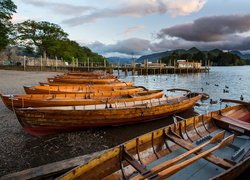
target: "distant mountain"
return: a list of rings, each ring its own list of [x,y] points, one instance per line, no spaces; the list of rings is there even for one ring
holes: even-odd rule
[[[223,51],[218,49],[214,49],[208,52],[214,56],[217,56]]]
[[[119,64],[117,63],[124,64],[130,64],[132,60],[131,58],[119,57],[109,57],[107,58],[109,62],[109,63],[114,64]]]
[[[148,55],[141,56],[141,57],[136,60],[136,62],[141,63],[143,63],[145,59],[146,60],[151,61],[151,62],[155,62],[163,57],[170,55],[172,52],[173,51],[166,51],[164,52],[156,53]]]
[[[224,66],[239,65],[244,65],[245,63],[250,64],[250,54],[244,54],[238,51],[227,52],[223,52],[223,51],[219,49],[215,49],[208,51],[202,51],[195,47],[193,47],[187,50],[181,49],[180,49],[158,53],[156,53],[142,56],[136,61],[141,63],[146,59],[152,62],[154,62],[161,59],[161,61],[167,64],[171,63],[173,59],[177,59],[202,60],[203,65],[204,65],[208,62],[206,62],[207,58],[209,59],[212,65]]]
[[[232,53],[236,55],[237,55],[243,59],[248,60],[250,60],[250,54],[244,54],[239,51],[229,51]]]
[[[193,47],[188,50],[183,53],[188,53],[193,54],[198,53],[200,50],[195,47]]]

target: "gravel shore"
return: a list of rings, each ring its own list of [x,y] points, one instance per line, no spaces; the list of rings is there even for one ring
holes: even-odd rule
[[[114,127],[108,127],[92,129],[88,129],[77,132],[64,133],[40,137],[35,137],[25,133],[17,120],[14,113],[5,107],[2,101],[0,101],[0,177],[6,174],[46,164],[74,157],[99,151],[110,148],[139,135],[166,125],[169,124],[169,121],[164,121],[150,122],[137,125],[133,125]],[[39,81],[46,81],[47,76],[48,78],[60,73],[48,72],[32,72],[14,71],[0,70],[0,93],[5,94],[17,94],[24,93],[23,85],[37,85]]]
[[[104,141],[100,141],[103,131],[95,130],[86,130],[86,131],[61,134],[42,137],[34,137],[24,132],[17,120],[14,113],[5,107],[2,101],[0,101],[0,172],[0,176],[13,172],[57,161],[101,150],[107,148]],[[39,81],[46,81],[46,78],[57,74],[59,73],[47,72],[32,72],[12,71],[0,70],[0,93],[5,94],[17,94],[24,93],[23,85],[37,85]],[[102,144],[97,146],[98,142]]]

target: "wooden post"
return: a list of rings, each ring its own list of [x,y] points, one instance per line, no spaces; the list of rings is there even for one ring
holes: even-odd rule
[[[187,75],[188,73],[188,67],[189,69],[188,64],[188,59],[186,60],[187,62]],[[194,68],[194,64],[192,64],[193,66]]]
[[[118,77],[120,74],[120,60],[118,63]]]
[[[23,69],[25,72],[26,66],[26,56],[24,56],[23,59]]]
[[[89,72],[89,56],[87,59],[88,69]]]
[[[106,61],[104,57],[104,67],[106,67]]]
[[[40,64],[40,69],[42,72],[42,68],[43,58],[41,55]]]
[[[176,69],[175,64],[175,59],[174,62],[174,75],[175,73],[175,69],[176,71],[175,67]]]
[[[161,59],[160,61],[160,76],[161,74],[162,68],[161,63]]]
[[[57,67],[58,66],[57,62],[58,64],[57,59],[57,55],[55,58],[56,63],[55,61],[55,69],[57,72]]]
[[[200,59],[201,67],[202,65],[202,61]],[[199,74],[201,71],[201,69],[199,69]]]

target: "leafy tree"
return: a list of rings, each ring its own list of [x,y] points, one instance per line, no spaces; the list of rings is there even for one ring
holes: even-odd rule
[[[44,21],[38,22],[32,20],[28,20],[23,22],[16,25],[17,39],[17,40],[21,40],[24,44],[26,46],[36,46],[38,49],[38,54],[43,54],[45,58],[46,56],[47,51],[51,51],[48,49],[51,48],[51,44],[55,44],[58,41],[67,39],[68,34],[59,26],[55,24],[48,22]]]
[[[185,53],[180,55],[180,59],[191,60],[192,60],[192,54],[188,53]]]
[[[10,36],[12,29],[12,24],[10,20],[12,17],[13,13],[15,13],[17,8],[15,4],[10,0],[0,0],[0,51],[4,49],[10,42],[9,34]]]
[[[37,55],[43,54],[44,57],[55,58],[55,57],[60,58],[69,62],[75,61],[77,58],[80,63],[87,63],[87,58],[90,58],[91,62],[98,63],[103,63],[103,57],[93,52],[89,49],[85,47],[81,47],[76,41],[72,41],[67,38],[68,34],[61,29],[61,27],[55,24],[43,21],[42,22],[38,22],[30,20],[25,21],[16,25],[17,36],[17,40],[26,47],[26,50],[33,50],[29,47],[37,47]]]

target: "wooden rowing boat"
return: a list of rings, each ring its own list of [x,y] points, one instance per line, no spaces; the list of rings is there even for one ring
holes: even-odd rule
[[[61,75],[58,75],[53,78],[67,78],[78,79],[76,78],[80,79],[78,78],[82,79],[80,78],[85,79],[91,79],[89,78],[96,79],[109,79],[107,78],[112,79],[117,79],[117,77],[113,75],[110,74],[102,75],[95,74],[91,75],[80,75],[82,74],[76,75],[65,74]]]
[[[1,95],[1,97],[3,101],[7,108],[11,110],[14,108],[35,107],[64,106],[90,105],[97,104],[110,103],[121,102],[125,102],[138,101],[152,99],[157,98],[161,98],[164,94],[163,90],[147,90],[149,91],[145,91],[137,92],[133,94],[127,94],[123,95],[113,96],[110,94],[112,96],[105,96],[101,93],[85,94],[32,94],[10,95]]]
[[[46,107],[28,108],[19,108],[14,110],[21,125],[23,126],[24,130],[34,135],[43,135],[60,132],[76,130],[89,127],[110,126],[130,124],[161,119],[175,113],[182,112],[193,107],[197,101],[201,100],[202,94],[190,93],[182,96],[164,97],[163,98],[129,102],[121,102],[117,103],[77,106]]]
[[[202,116],[191,118],[182,122],[181,132],[179,129],[180,123],[171,125],[144,135],[138,137],[128,142],[116,147],[120,155],[120,147],[130,153],[137,161],[145,163],[146,167],[150,169],[150,164],[158,161],[156,155],[157,153],[159,160],[172,155],[169,159],[174,159],[174,161],[169,161],[165,163],[159,163],[157,164],[168,165],[172,163],[179,163],[177,162],[183,158],[174,158],[172,154],[182,151],[188,150],[184,157],[191,153],[199,154],[196,150],[205,145],[218,139],[224,134],[220,127],[215,124],[216,120],[210,118],[220,112],[216,111]],[[120,167],[117,165],[124,164],[123,168],[128,179],[132,179],[136,177],[135,173],[133,177],[129,178],[128,174],[129,166],[124,158],[122,161],[122,153],[119,157],[113,154],[112,149],[99,152],[48,164],[3,176],[0,178],[4,180],[11,179],[53,179],[67,172],[69,173],[57,179],[63,179],[67,178],[72,179],[81,178],[81,175],[85,174],[87,179],[96,170],[98,177],[94,177],[94,179],[100,179],[105,176],[99,172],[103,172],[113,174],[105,178],[112,177],[120,177],[123,175],[118,174]],[[235,156],[227,156],[226,158],[213,154],[206,156],[206,160],[199,160],[199,168],[193,167],[185,167],[193,169],[184,169],[172,177],[179,175],[179,179],[207,179],[212,176],[212,179],[241,179],[237,177],[240,173],[241,178],[244,179],[244,175],[248,175],[247,171],[250,167],[250,159],[242,149],[244,148],[239,148],[244,141],[239,144],[236,142],[240,139],[236,136],[236,141],[227,148],[234,148],[234,151],[244,153],[231,153]],[[211,133],[213,136],[213,140],[205,141],[208,134],[208,138]],[[114,157],[117,164],[115,168],[110,159]],[[229,109],[225,109],[221,111],[223,114],[231,111],[232,107]],[[204,140],[202,146],[195,147],[196,144],[200,145],[201,141],[200,135]],[[69,171],[75,167],[75,176]],[[156,154],[155,155],[152,146],[159,147],[159,148],[155,150]],[[171,138],[171,140],[169,135],[174,135],[175,139]],[[110,167],[111,171],[107,172],[108,167]],[[202,166],[202,163],[206,162],[205,166]],[[227,131],[226,136],[230,135]],[[121,159],[118,163],[117,158]],[[151,149],[148,155],[146,153]],[[105,152],[109,152],[109,154],[104,154]],[[243,156],[245,160],[241,161]],[[89,160],[95,159],[94,162]],[[168,136],[164,136],[165,132]],[[169,153],[171,149],[173,153]],[[245,176],[245,180],[249,177]],[[192,138],[192,141],[187,138]],[[157,167],[152,170],[157,170]],[[199,132],[200,136],[196,133]],[[106,163],[103,162],[107,159]],[[96,168],[100,165],[100,168]],[[214,166],[218,166],[215,169]],[[103,171],[98,171],[100,169]]]
[[[99,77],[102,76],[117,77],[112,74],[102,71],[94,71],[92,72],[72,72],[66,73],[63,75],[68,76],[66,75],[75,76],[95,76]]]
[[[42,86],[46,85],[57,86],[67,85],[67,86],[71,85],[70,86],[74,85],[75,86],[79,85],[84,86],[105,86],[120,87],[132,86],[134,84],[131,82],[116,82],[105,84],[97,84],[85,83],[77,84],[73,83],[59,82],[40,82],[38,83]]]
[[[250,168],[250,158],[249,154],[250,144],[250,140],[249,133],[250,129],[249,124],[241,128],[241,121],[245,122],[245,116],[249,121],[250,105],[248,102],[247,105],[239,105],[208,113],[208,114],[190,118],[173,124],[138,137],[123,144],[115,147],[107,151],[98,157],[75,168],[64,175],[57,178],[61,180],[76,179],[102,179],[107,180],[130,179],[134,180],[151,179],[164,179],[168,178],[173,179],[235,179]],[[223,117],[231,119],[233,117],[234,121],[225,121]],[[222,121],[227,126],[222,125]]]
[[[64,83],[79,84],[102,84],[111,83],[122,82],[119,80],[114,78],[110,79],[112,78],[101,79],[97,78],[95,79],[90,77],[88,78],[75,78],[65,77],[63,78],[48,78],[48,82],[60,82]]]
[[[129,86],[124,87],[116,86],[104,86],[84,85],[64,85],[60,86],[24,86],[24,89],[27,94],[56,94],[69,93],[73,94],[78,93],[89,93],[104,92],[111,91],[117,94],[126,94],[131,92],[132,93],[144,90],[148,90],[147,89],[143,87]]]

